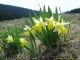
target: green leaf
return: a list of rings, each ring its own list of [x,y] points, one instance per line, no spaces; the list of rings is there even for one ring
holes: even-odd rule
[[[45,8],[45,6],[44,6],[42,11],[41,7],[39,11],[41,17],[44,18],[45,18],[45,12],[44,14]]]
[[[35,17],[35,18],[39,20],[39,18],[35,12],[33,11],[32,11]]]
[[[59,6],[60,16],[60,24],[62,22],[61,19],[61,10]]]
[[[35,23],[31,15],[32,14],[29,14],[32,26],[31,27],[35,25]]]
[[[58,21],[58,10],[56,6],[55,13],[55,20]]]
[[[24,46],[28,51],[32,52],[32,50],[28,47],[30,46]]]
[[[66,41],[66,39],[68,36],[68,34],[64,34],[64,41]]]
[[[46,18],[47,17],[47,13],[45,7],[45,6],[44,4],[43,11],[43,15],[44,17],[42,18]]]
[[[24,17],[25,21],[27,25],[27,26],[32,27],[29,21]]]
[[[48,15],[47,13],[48,17],[49,19],[52,15],[52,12],[49,6],[48,7]]]

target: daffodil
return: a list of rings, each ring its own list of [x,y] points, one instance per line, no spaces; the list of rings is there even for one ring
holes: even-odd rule
[[[44,23],[42,17],[40,17],[38,21],[38,19],[33,18],[36,24],[39,24],[42,28],[44,25]]]
[[[47,19],[47,23],[53,23],[53,20],[51,19]]]
[[[7,37],[8,43],[12,43],[13,41],[13,40],[12,36],[9,36],[8,34],[8,39]]]
[[[21,46],[23,47],[27,44],[28,40],[27,42],[24,38],[20,38]]]
[[[34,29],[40,32],[42,29],[42,28],[39,24],[35,24]]]
[[[34,29],[32,29],[29,31],[33,34],[31,35],[35,35],[35,33],[36,33]]]
[[[54,21],[53,15],[52,17],[48,18],[43,18],[45,19],[47,23],[50,23]]]
[[[67,33],[67,29],[60,23],[57,23],[55,27],[54,32],[57,31],[59,35],[60,34],[64,34]]]
[[[63,24],[59,24],[58,26],[61,31],[61,34],[63,34],[67,33],[67,29],[63,26],[61,25]]]
[[[54,28],[54,24],[53,23],[49,23],[48,26],[49,31],[50,29]]]
[[[55,24],[54,26],[54,21],[52,16],[50,19],[46,19],[47,23],[45,24],[48,25],[48,29],[50,30],[50,29],[54,28]]]
[[[44,27],[44,23],[42,19],[41,21],[40,19],[39,24],[41,27]]]
[[[3,50],[1,46],[0,48],[0,52]]]
[[[29,36],[29,31],[27,31],[25,32],[24,33],[25,36]]]

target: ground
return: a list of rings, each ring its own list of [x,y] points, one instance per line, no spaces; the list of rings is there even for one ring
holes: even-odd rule
[[[62,51],[59,54],[56,55],[58,58],[77,58],[75,60],[78,59],[79,60],[80,59],[80,14],[64,14],[62,15],[63,18],[66,19],[66,21],[70,21],[70,27],[67,27],[69,31],[69,33],[68,36],[66,40],[68,41],[63,46],[60,47],[64,50]],[[23,25],[24,26],[25,24],[24,24],[24,18],[20,18],[20,19],[14,19],[14,20],[6,21],[6,20],[5,21],[0,21],[0,32],[4,30],[7,28],[7,26],[15,27],[15,26],[22,26]],[[28,60],[28,58],[29,56],[27,56],[28,53],[27,52],[23,52],[22,56],[20,57],[20,54],[19,57],[13,58],[11,60],[20,60],[21,58],[22,60]],[[25,55],[24,53],[26,53]],[[5,60],[7,60],[6,58]],[[39,43],[39,42],[38,42]],[[50,52],[49,52],[50,53]],[[20,57],[20,58],[19,58]],[[45,57],[46,58],[46,57]]]

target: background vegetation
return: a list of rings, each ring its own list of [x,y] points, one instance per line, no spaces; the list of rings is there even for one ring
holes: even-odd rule
[[[33,11],[38,15],[39,14],[38,11],[33,10],[25,8],[24,8],[13,6],[0,4],[0,21],[5,20],[10,20],[17,19],[23,17],[29,17],[29,13],[30,14],[33,16],[34,16]]]

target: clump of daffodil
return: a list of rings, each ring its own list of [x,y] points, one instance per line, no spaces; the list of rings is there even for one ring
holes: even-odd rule
[[[23,28],[21,27],[13,27],[15,28],[10,27],[7,29],[8,30],[1,33],[1,38],[3,42],[3,45],[2,46],[4,50],[4,53],[7,53],[4,55],[8,55],[10,52],[10,54],[8,57],[12,57],[10,56],[11,54],[12,56],[17,54],[21,51],[22,51],[21,43],[19,38],[23,36],[21,35],[22,33]],[[1,48],[0,47],[0,49],[1,49]]]
[[[48,9],[48,13],[44,7],[43,10],[40,10],[40,17],[37,17],[36,14],[34,19],[32,16],[31,21],[32,22],[31,26],[29,22],[27,22],[28,26],[29,24],[31,28],[35,30],[36,34],[35,36],[41,40],[43,44],[44,43],[47,47],[54,49],[57,45],[58,40],[60,39],[60,35],[61,35],[65,36],[66,34],[67,32],[68,34],[68,31],[65,27],[64,25],[66,25],[70,23],[65,21],[61,18],[60,14],[58,14],[58,11],[56,7],[55,12],[55,14],[53,14],[50,8],[49,6]],[[63,38],[65,39],[64,36]],[[34,38],[33,37],[33,39],[34,39]]]
[[[24,47],[27,43],[28,41],[25,40],[25,38],[20,38],[21,46]]]
[[[12,36],[9,36],[8,34],[8,39],[7,37],[8,43],[12,43],[13,41],[13,40]]]

